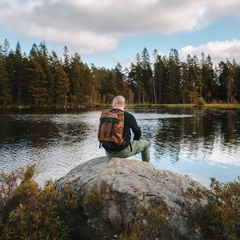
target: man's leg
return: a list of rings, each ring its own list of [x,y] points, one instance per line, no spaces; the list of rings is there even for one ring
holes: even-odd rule
[[[150,143],[147,141],[142,139],[140,140],[134,140],[132,143],[132,149],[133,155],[134,155],[141,152],[142,160],[148,162],[150,162]]]
[[[116,153],[110,153],[106,151],[105,150],[106,156],[108,156],[110,158],[114,157],[125,158],[132,156],[131,153],[132,155],[132,153],[129,145],[127,148]]]
[[[123,158],[127,158],[137,154],[141,152],[142,160],[148,162],[150,161],[150,144],[148,141],[144,140],[134,140],[131,147],[129,146],[125,149],[113,154],[109,153],[106,150],[106,154],[109,158],[116,157]]]

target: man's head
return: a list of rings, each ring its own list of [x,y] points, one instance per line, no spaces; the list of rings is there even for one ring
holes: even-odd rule
[[[122,96],[116,96],[113,100],[113,104],[112,102],[113,108],[117,108],[123,110],[124,110],[125,104],[125,98]]]

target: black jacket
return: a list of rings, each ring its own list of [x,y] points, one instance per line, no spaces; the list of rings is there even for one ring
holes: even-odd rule
[[[124,112],[124,128],[123,135],[125,140],[125,136],[129,144],[131,140],[131,129],[133,133],[134,134],[133,139],[134,140],[139,140],[141,136],[141,130],[137,123],[135,118],[132,114],[128,112]]]

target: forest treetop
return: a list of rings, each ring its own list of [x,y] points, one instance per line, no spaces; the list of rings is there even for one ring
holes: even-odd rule
[[[18,41],[15,50],[11,49],[8,41],[6,38],[2,46],[0,44],[0,106],[14,105],[21,106],[75,106],[92,105],[110,103],[115,95],[124,95],[128,103],[175,104],[184,103],[191,103],[200,97],[209,103],[215,102],[220,103],[224,102],[231,103],[235,103],[240,101],[240,66],[234,59],[231,63],[227,58],[227,60],[219,62],[217,66],[213,65],[210,55],[201,54],[200,59],[197,55],[192,56],[188,55],[185,61],[180,61],[178,51],[174,49],[171,50],[168,56],[162,56],[155,49],[151,56],[145,47],[141,54],[137,53],[135,62],[131,63],[130,67],[124,69],[119,62],[113,69],[108,69],[103,67],[98,68],[93,64],[89,66],[81,60],[81,56],[77,53],[72,56],[68,56],[68,49],[65,45],[61,58],[54,50],[49,54],[47,47],[43,41],[38,47],[35,43],[28,54],[22,54],[21,47]]]

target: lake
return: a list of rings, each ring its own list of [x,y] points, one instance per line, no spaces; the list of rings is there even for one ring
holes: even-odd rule
[[[209,186],[210,178],[213,177],[222,182],[235,181],[240,174],[240,111],[236,110],[209,110],[162,108],[160,109],[127,109],[129,112],[133,113],[142,129],[142,137],[151,142],[151,163],[158,169],[165,169],[191,176],[192,178],[201,182],[204,186]],[[51,179],[55,180],[66,174],[70,170],[79,164],[93,158],[105,155],[104,149],[99,147],[97,136],[100,110],[83,111],[65,110],[54,111],[20,109],[16,110],[0,110],[0,170],[7,172],[14,170],[21,166],[29,165],[35,163],[39,164],[35,180],[41,185],[47,180]],[[141,156],[139,154],[129,159],[135,159],[140,160]]]

